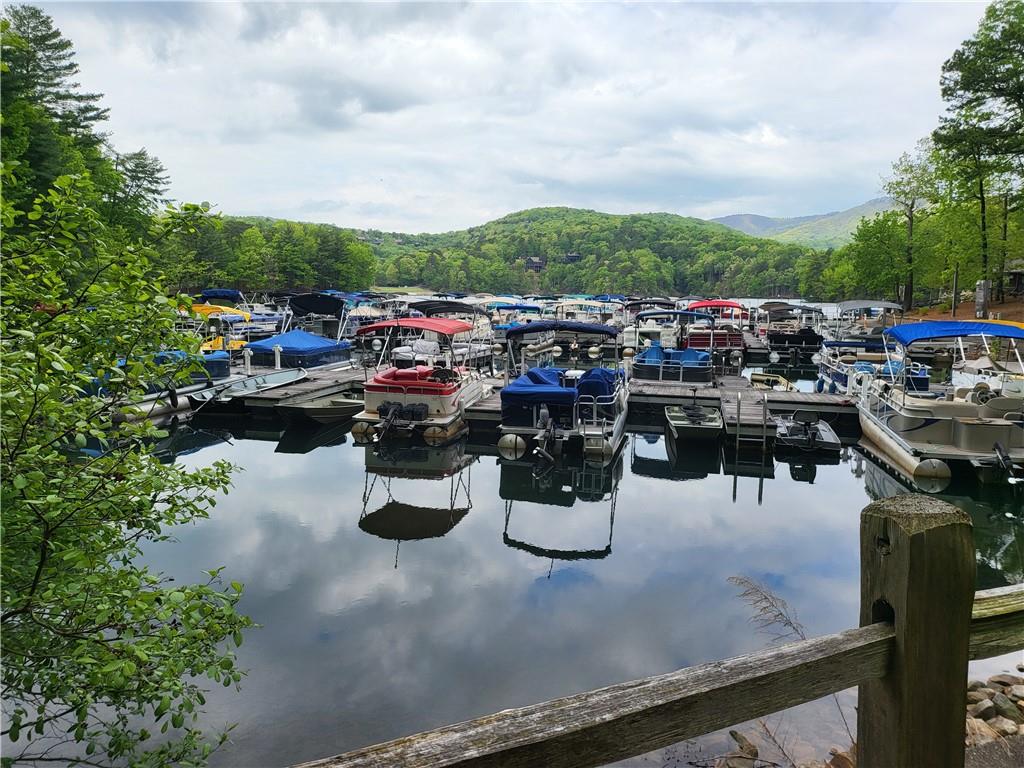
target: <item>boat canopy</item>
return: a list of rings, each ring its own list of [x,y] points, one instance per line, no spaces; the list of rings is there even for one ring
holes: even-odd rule
[[[837,303],[837,309],[840,314],[866,309],[889,309],[902,312],[903,308],[901,304],[889,301],[875,300],[852,300],[843,302]]]
[[[704,300],[691,303],[687,309],[691,310],[708,309],[716,308],[721,309],[738,309],[747,312],[747,308],[737,302],[726,300]]]
[[[493,306],[493,311],[508,311],[531,312],[540,312],[542,308],[536,305],[522,304],[500,303]]]
[[[364,335],[391,328],[405,328],[432,332],[448,336],[473,330],[473,325],[465,321],[447,318],[411,317],[409,318],[400,318],[378,322],[362,326],[356,331],[356,335]]]
[[[882,348],[882,341],[877,340],[827,340],[822,342],[822,346],[826,348],[842,348],[857,349],[876,350]],[[888,348],[892,348],[891,344]]]
[[[236,322],[238,318],[247,321],[251,320],[251,313],[238,309],[215,304],[193,304],[191,310],[193,313],[200,314],[206,317],[215,317],[219,316],[222,320],[228,317],[228,322]]]
[[[480,306],[462,302],[434,299],[409,302],[409,308],[420,312],[428,317],[447,313],[480,314],[486,314],[485,310]]]
[[[785,312],[806,312],[824,314],[822,309],[814,305],[802,304],[801,305],[778,301],[774,301],[761,304],[758,308],[771,314]]]
[[[506,339],[520,335],[551,331],[563,331],[568,333],[598,335],[614,337],[619,333],[618,329],[602,324],[563,320],[542,320],[524,324],[507,330]]]
[[[454,528],[469,512],[469,507],[453,508],[437,508],[414,505],[391,500],[380,508],[363,516],[358,523],[360,529],[380,538],[396,541],[411,541],[442,537]]]
[[[671,309],[675,308],[675,302],[667,299],[657,298],[642,299],[629,301],[623,306],[628,310],[646,306],[655,307],[659,307],[667,309]]]
[[[1024,326],[982,321],[940,321],[905,324],[884,330],[883,334],[901,344],[905,347],[915,342],[923,340],[981,335],[998,338],[1024,339]]]
[[[714,325],[715,320],[714,316],[710,314],[687,310],[664,310],[661,309],[644,311],[637,314],[637,319],[645,319],[651,317],[685,317],[697,321],[708,322]]]
[[[289,305],[294,315],[300,317],[312,314],[341,317],[347,306],[346,301],[340,297],[324,293],[306,293],[293,296],[289,299]]]
[[[212,299],[216,299],[229,300],[238,302],[244,300],[243,294],[239,291],[235,289],[215,288],[201,290],[200,296],[204,302],[208,302]]]
[[[604,302],[623,302],[626,300],[626,296],[621,294],[602,294],[594,296],[594,300]]]
[[[308,354],[333,349],[346,348],[352,345],[347,341],[336,341],[312,334],[300,329],[296,329],[291,331],[258,341],[249,343],[246,348],[256,351],[273,352],[275,346],[280,346],[283,353],[288,354]]]

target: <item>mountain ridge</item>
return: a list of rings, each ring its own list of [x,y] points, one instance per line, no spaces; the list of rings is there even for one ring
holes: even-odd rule
[[[757,214],[737,214],[709,219],[715,222],[752,236],[766,238],[823,249],[839,247],[848,243],[860,222],[864,218],[870,218],[893,207],[891,199],[879,196],[854,207],[839,211],[796,217],[768,217]]]

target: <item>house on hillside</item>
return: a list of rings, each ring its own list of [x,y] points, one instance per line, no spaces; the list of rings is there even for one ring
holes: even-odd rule
[[[525,263],[525,267],[528,271],[539,272],[546,268],[547,262],[547,256],[541,256],[539,257],[527,257]]]
[[[563,257],[563,262],[567,264],[578,263],[582,258],[581,254],[575,252],[565,253]]]

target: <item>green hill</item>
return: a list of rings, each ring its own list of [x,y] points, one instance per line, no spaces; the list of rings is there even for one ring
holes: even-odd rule
[[[355,235],[371,244],[378,258],[377,284],[385,286],[418,284],[444,290],[508,292],[673,293],[775,295],[796,291],[796,260],[810,251],[802,246],[751,237],[717,223],[665,213],[620,215],[573,208],[550,207],[524,210],[470,229],[438,234],[389,233],[373,230],[357,231]]]
[[[848,243],[862,218],[869,218],[892,207],[891,200],[883,197],[874,199],[849,209],[830,213],[792,218],[773,218],[750,214],[740,214],[717,218],[712,221],[751,235],[766,237],[782,242],[799,244],[817,248],[836,248]]]

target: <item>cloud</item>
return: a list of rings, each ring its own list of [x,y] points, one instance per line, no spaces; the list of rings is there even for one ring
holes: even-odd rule
[[[312,212],[346,226],[434,232],[463,227],[533,205],[573,205],[619,212],[659,210],[702,216],[748,211],[772,215],[797,215],[849,207],[877,195],[878,178],[898,155],[933,128],[943,107],[938,90],[940,64],[973,32],[984,6],[969,4],[750,5],[290,4],[60,3],[45,6],[77,47],[84,87],[106,93],[114,144],[124,149],[147,145],[171,170],[175,198],[212,200],[227,212],[301,217]],[[313,212],[308,201],[337,201]]]

